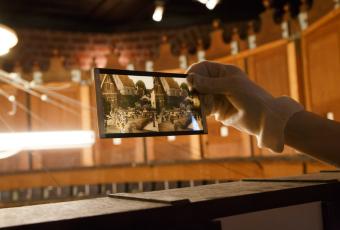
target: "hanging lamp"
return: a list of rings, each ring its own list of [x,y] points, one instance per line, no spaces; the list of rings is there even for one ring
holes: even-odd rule
[[[18,43],[18,39],[17,35],[15,31],[9,27],[3,24],[0,24],[0,56],[7,54],[10,50],[13,47]]]

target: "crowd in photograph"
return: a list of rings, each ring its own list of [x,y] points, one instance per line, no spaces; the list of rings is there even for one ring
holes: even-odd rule
[[[131,132],[156,131],[167,131],[188,130],[192,130],[189,127],[194,118],[197,122],[201,121],[199,113],[194,111],[190,110],[191,107],[187,106],[188,107],[181,107],[168,109],[164,108],[159,112],[153,109],[149,108],[140,108],[130,107],[126,109],[118,107],[112,110],[106,119],[106,127],[111,130],[122,133]]]
[[[131,107],[126,109],[122,108],[117,108],[112,111],[111,111],[106,120],[107,122],[107,126],[122,133],[127,132],[135,132],[142,131],[147,124],[152,123],[153,127],[156,127],[156,113],[155,111],[139,108],[133,108]]]

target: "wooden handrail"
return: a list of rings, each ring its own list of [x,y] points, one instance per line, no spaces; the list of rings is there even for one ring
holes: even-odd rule
[[[264,45],[262,45],[254,49],[249,49],[241,52],[235,55],[230,55],[216,59],[212,60],[213,61],[225,63],[227,63],[237,59],[243,59],[256,54],[262,52],[278,47],[289,44],[289,40],[285,39],[281,39]]]
[[[177,163],[167,164],[131,166],[131,165],[116,167],[88,167],[70,170],[40,171],[34,171],[0,175],[0,190],[6,190],[28,188],[51,186],[81,185],[90,184],[113,183],[139,182],[148,181],[164,181],[187,180],[230,180],[253,177],[259,177],[263,178],[283,176],[296,175],[302,174],[305,161],[315,165],[315,161],[311,161],[304,157],[268,157],[261,160],[244,158],[244,159],[239,158],[234,160],[211,160],[183,163]],[[326,169],[316,165],[316,169]]]
[[[314,31],[320,27],[327,23],[331,20],[340,15],[340,8],[333,10],[318,20],[316,21],[312,24],[305,30],[302,33],[302,37]]]

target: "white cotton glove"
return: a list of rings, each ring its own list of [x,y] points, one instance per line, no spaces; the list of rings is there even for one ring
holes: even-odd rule
[[[259,147],[265,147],[277,152],[282,152],[284,147],[284,130],[287,123],[291,116],[296,113],[303,110],[303,106],[292,99],[285,96],[275,98],[263,89],[248,79],[245,73],[235,66],[231,65],[227,65],[205,61],[192,65],[187,72],[189,85],[203,95],[203,104],[207,115],[214,114],[216,119],[226,125],[231,126],[239,130],[247,133],[256,136]],[[272,76],[275,77],[275,72]]]

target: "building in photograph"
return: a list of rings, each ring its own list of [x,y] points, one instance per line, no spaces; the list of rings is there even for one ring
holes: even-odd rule
[[[165,105],[166,98],[166,94],[163,87],[162,86],[160,78],[156,77],[154,77],[154,87],[151,92],[151,106],[153,109],[157,109],[159,113],[161,107],[162,109]]]
[[[108,110],[108,112],[114,107],[118,105],[118,97],[120,93],[117,87],[112,75],[105,74],[103,77],[101,84],[101,90],[104,101],[109,104],[109,108],[104,108]]]
[[[130,107],[135,105],[133,104],[137,101],[136,88],[134,82],[128,77],[130,76],[122,75],[111,75],[105,74],[102,80],[101,86],[102,92],[105,102],[109,103],[109,107],[111,110],[116,107]]]
[[[136,95],[136,90],[135,85],[132,79],[130,79],[130,77],[126,75],[113,75],[113,78],[117,88],[119,91],[121,95]]]
[[[151,103],[153,108],[161,108],[165,107],[170,108],[179,107],[181,103],[187,94],[179,85],[173,78],[167,77],[154,77],[154,88],[151,93],[152,103]]]

